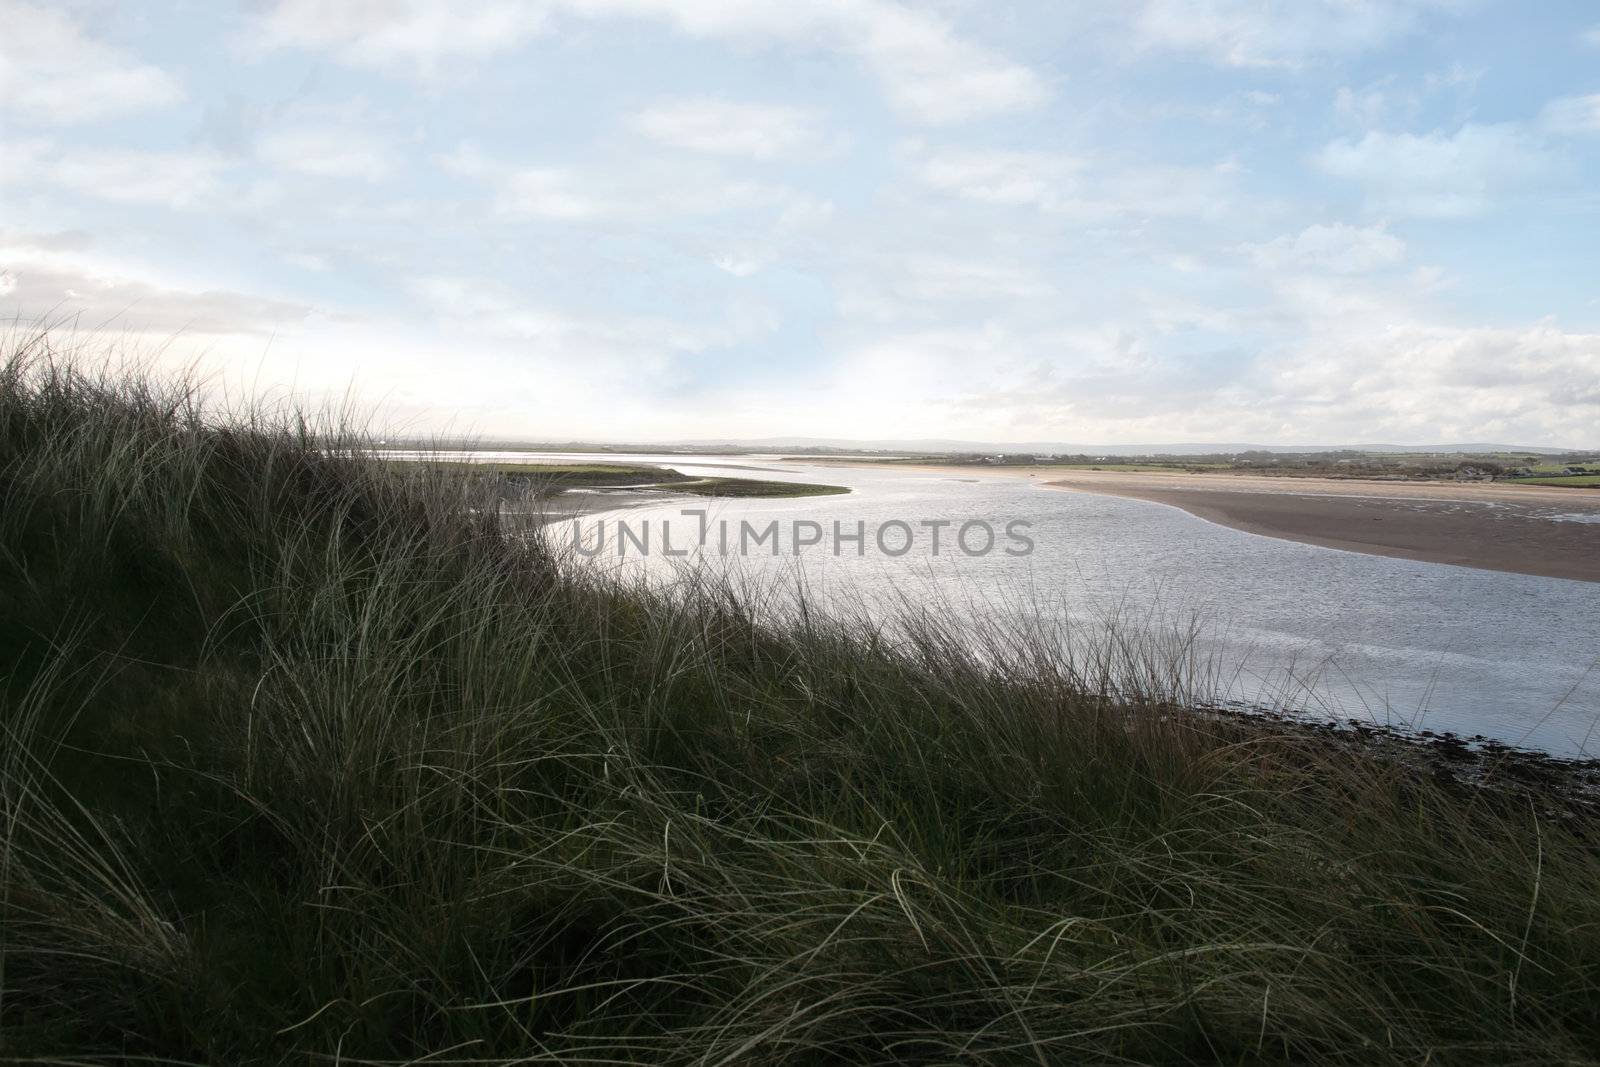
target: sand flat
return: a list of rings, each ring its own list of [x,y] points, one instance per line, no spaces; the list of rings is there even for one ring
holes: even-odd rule
[[[1588,581],[1600,581],[1600,493],[1582,489],[1507,485],[1502,483],[1388,482],[1217,474],[1130,473],[1057,470],[1046,474],[1048,487],[1137,498],[1176,506],[1200,517],[1241,530],[1334,548],[1433,562]]]

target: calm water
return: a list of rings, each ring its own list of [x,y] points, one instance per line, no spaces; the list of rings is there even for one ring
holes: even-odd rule
[[[1268,704],[1285,697],[1312,713],[1488,737],[1566,755],[1600,752],[1600,585],[1394,559],[1316,547],[1230,530],[1166,505],[1044,488],[1022,477],[778,463],[751,457],[640,456],[615,457],[663,462],[690,474],[726,474],[850,485],[852,494],[832,497],[685,502],[683,498],[585,517],[582,530],[591,548],[599,519],[653,526],[655,556],[621,565],[660,567],[660,524],[670,521],[674,546],[692,543],[697,521],[679,514],[684,507],[710,507],[712,556],[716,556],[716,520],[729,520],[734,544],[740,520],[783,523],[780,557],[760,551],[739,561],[741,566],[791,575],[798,565],[815,592],[860,603],[896,592],[916,600],[961,602],[968,625],[983,626],[986,614],[1042,610],[1089,627],[1110,611],[1160,627],[1200,616],[1211,648],[1224,654],[1231,683],[1225,696]],[[872,530],[895,518],[915,526],[923,520],[987,520],[999,533],[1012,518],[1031,521],[1032,555],[967,557],[948,544],[955,527],[944,531],[941,555],[931,556],[925,529],[907,555],[887,559],[871,548]],[[868,529],[867,556],[834,555],[830,536],[793,556],[788,527],[796,519]],[[597,562],[618,567],[612,528]],[[558,536],[571,542],[570,524]]]

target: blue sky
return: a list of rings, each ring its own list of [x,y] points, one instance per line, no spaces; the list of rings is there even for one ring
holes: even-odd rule
[[[260,0],[248,3],[0,3],[0,314],[73,318],[80,341],[142,347],[170,362],[197,360],[230,390],[289,387],[316,400],[355,392],[407,428],[555,439],[805,436],[1095,442],[1419,443],[1470,440],[1592,447],[1600,434],[1600,9],[1590,2],[1492,3],[1487,0],[1137,0],[1079,3],[709,0]]]

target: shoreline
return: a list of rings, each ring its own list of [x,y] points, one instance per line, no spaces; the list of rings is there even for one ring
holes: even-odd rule
[[[1227,474],[1093,471],[1069,468],[980,468],[971,466],[874,464],[971,477],[984,475],[1029,479],[1048,489],[1123,497],[1176,507],[1204,520],[1244,532],[1328,548],[1426,562],[1579,581],[1600,582],[1600,492],[1554,487],[1515,486],[1498,483],[1390,482]]]

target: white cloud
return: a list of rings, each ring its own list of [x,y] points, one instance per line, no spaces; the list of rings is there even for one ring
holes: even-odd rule
[[[982,202],[1004,205],[1047,207],[1064,201],[1068,191],[1076,187],[1083,164],[1076,159],[1052,153],[1017,151],[946,150],[923,153],[918,168],[921,179],[931,187]]]
[[[750,211],[775,214],[782,225],[793,225],[810,217],[826,218],[828,204],[784,186],[727,177],[719,168],[694,160],[628,160],[628,165],[575,167],[513,165],[492,158],[469,146],[439,160],[448,172],[486,182],[493,192],[492,210],[506,218],[574,222],[628,220],[658,223],[685,216],[713,216]]]
[[[865,323],[901,326],[908,324],[948,321],[951,309],[959,307],[965,315],[977,314],[992,319],[1018,307],[1019,303],[1047,301],[1057,292],[1044,277],[1020,264],[988,256],[976,249],[961,257],[930,251],[884,250],[861,256],[847,277],[838,284],[840,316],[858,325]]]
[[[290,265],[302,270],[315,273],[324,273],[332,270],[332,265],[325,256],[307,252],[291,252],[284,255],[284,261]]]
[[[493,206],[496,213],[508,216],[578,221],[611,216],[625,211],[629,205],[614,200],[590,186],[574,171],[567,168],[514,166],[492,158],[471,146],[464,146],[437,161],[441,168],[452,174],[481,181],[489,185],[494,192]]]
[[[635,114],[631,123],[638,132],[660,143],[688,150],[720,155],[749,157],[758,160],[795,159],[813,157],[827,149],[819,115],[805,108],[778,105],[739,103],[708,99],[695,99],[660,103]]]
[[[663,21],[694,37],[779,43],[792,47],[828,49],[855,56],[882,84],[893,106],[926,122],[958,121],[1039,104],[1048,95],[1044,84],[1035,73],[959,36],[948,22],[935,13],[888,0],[834,0],[828,3],[775,4],[769,0],[492,0],[465,9],[450,0],[409,0],[396,4],[374,4],[364,0],[280,0],[263,19],[256,45],[271,47],[295,46],[328,49],[352,64],[410,67],[431,78],[452,61],[509,50],[549,27],[557,15],[582,18],[640,18]]]
[[[363,129],[329,125],[312,125],[277,129],[262,134],[256,141],[257,156],[270,166],[310,176],[377,181],[389,175],[394,167],[392,149],[386,139]]]
[[[1376,84],[1359,90],[1341,86],[1335,93],[1334,107],[1337,114],[1344,119],[1360,127],[1375,127],[1381,125],[1393,112],[1404,118],[1414,117],[1420,108],[1420,100],[1414,96],[1398,97],[1388,84]]]
[[[930,187],[968,199],[996,205],[1025,206],[1086,223],[1149,217],[1215,217],[1232,207],[1234,164],[1229,160],[1211,166],[1133,165],[1112,164],[1045,152],[928,149],[915,143],[906,146],[906,153],[921,180]]]
[[[1358,141],[1343,139],[1327,144],[1316,157],[1316,164],[1327,173],[1365,185],[1371,206],[1382,211],[1426,217],[1464,217],[1488,211],[1501,195],[1554,173],[1557,164],[1546,148],[1523,128],[1513,124],[1485,125],[1467,123],[1451,135],[1439,131],[1424,135],[1370,131]]]
[[[68,320],[79,330],[147,334],[158,342],[179,335],[266,337],[278,328],[303,321],[313,310],[305,305],[228,290],[199,288],[186,280],[167,277],[145,265],[98,253],[87,235],[72,233],[0,233],[0,262],[4,262],[12,285],[6,296],[8,309],[23,319]]]
[[[1417,30],[1424,14],[1461,7],[1451,0],[1296,0],[1292,3],[1263,3],[1258,0],[1146,0],[1134,13],[1133,25],[1137,40],[1147,47],[1196,52],[1224,65],[1243,67],[1295,66],[1322,57],[1354,54],[1378,48]]]
[[[812,433],[858,437],[949,437],[955,425],[963,437],[998,440],[1144,442],[1256,438],[1289,442],[1398,440],[1416,443],[1491,439],[1580,446],[1592,441],[1600,412],[1600,335],[1568,332],[1547,323],[1516,329],[1471,328],[1401,316],[1389,321],[1329,320],[1305,340],[1287,343],[1261,358],[1206,361],[1192,353],[1177,357],[1138,325],[1026,331],[995,322],[978,328],[925,330],[885,335],[847,350],[831,379],[819,385],[820,395],[800,397]],[[892,412],[870,402],[877,394],[897,397]],[[783,425],[792,416],[782,410],[769,414],[769,425]]]
[[[635,390],[669,372],[676,357],[722,346],[768,332],[775,325],[770,318],[748,315],[709,325],[692,324],[669,318],[616,313],[582,314],[530,302],[504,284],[494,280],[453,276],[423,276],[408,283],[408,292],[446,322],[452,336],[475,335],[530,345],[540,360],[569,374],[581,367],[576,376],[590,384],[609,382]]]
[[[45,141],[18,142],[0,144],[0,158],[9,161],[0,172],[0,182],[19,184],[48,184],[107,202],[183,208],[215,198],[221,176],[228,167],[228,161],[211,151],[62,150]]]
[[[117,116],[178,101],[184,95],[177,81],[161,69],[137,60],[118,49],[93,39],[62,12],[14,0],[0,0],[0,109],[29,120],[55,124],[75,123]]]
[[[1586,445],[1600,419],[1600,335],[1565,332],[1548,323],[1517,329],[1466,328],[1423,322],[1403,322],[1385,328],[1348,330],[1308,341],[1271,367],[1270,404],[1295,419],[1325,427],[1324,432],[1348,440],[1380,436],[1417,442],[1491,438]]]
[[[1318,224],[1310,226],[1295,235],[1281,237],[1269,242],[1248,246],[1255,263],[1264,269],[1307,268],[1325,270],[1341,274],[1360,274],[1396,265],[1405,257],[1406,244],[1381,226],[1361,228],[1339,223],[1330,225]]]
[[[1546,105],[1540,116],[1540,127],[1552,133],[1570,135],[1600,133],[1600,94],[1555,99]]]
[[[54,144],[47,139],[34,138],[25,140],[0,141],[0,186],[30,181],[39,175],[54,151]]]
[[[1453,94],[1463,106],[1476,89],[1485,72],[1482,68],[1470,68],[1459,62],[1448,67],[1429,72],[1419,79],[1392,74],[1381,77],[1358,89],[1344,85],[1335,91],[1334,112],[1342,119],[1360,129],[1407,125],[1416,120],[1426,106],[1441,96]]]
[[[1047,94],[1043,83],[1032,70],[1002,59],[956,36],[949,26],[932,14],[894,3],[863,1],[838,7],[841,16],[831,30],[846,49],[856,52],[886,85],[891,102],[910,115],[929,122],[957,121],[1032,106],[1043,101]]]
[[[934,303],[965,300],[1036,299],[1049,296],[1054,289],[1035,273],[1011,264],[944,255],[920,255],[906,259],[899,270],[886,279],[896,296]]]
[[[426,76],[437,76],[443,63],[503,51],[516,45],[543,27],[550,5],[519,0],[493,0],[468,6],[444,0],[396,0],[392,4],[359,0],[278,0],[260,21],[249,43],[257,47],[304,47],[330,50],[350,64],[381,67],[409,65]]]
[[[1587,46],[1600,48],[1600,24],[1588,29],[1582,33],[1581,39]]]

